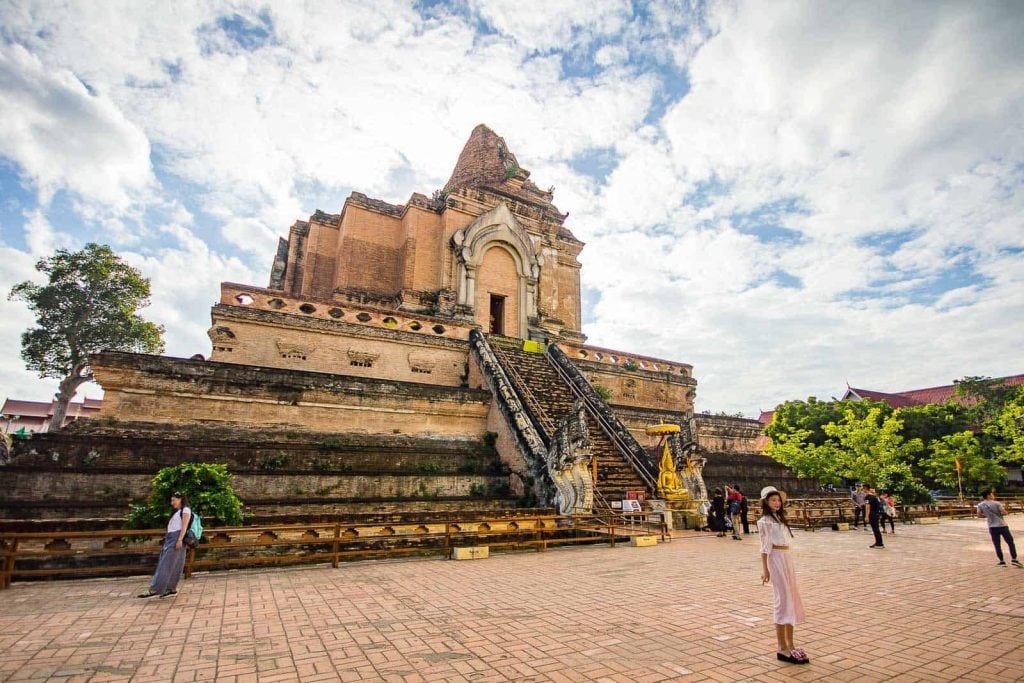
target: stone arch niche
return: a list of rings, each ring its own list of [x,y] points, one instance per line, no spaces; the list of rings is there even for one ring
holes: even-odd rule
[[[479,310],[485,298],[483,291],[477,292],[485,257],[501,262],[501,251],[487,256],[491,248],[499,248],[509,256],[514,264],[515,280],[503,288],[515,298],[507,310],[516,311],[515,320],[508,320],[506,335],[527,338],[528,321],[537,315],[537,297],[541,263],[529,235],[518,222],[505,204],[501,203],[452,236],[452,245],[457,257],[456,287],[458,304],[472,311],[473,317],[485,330],[489,330],[489,310]]]

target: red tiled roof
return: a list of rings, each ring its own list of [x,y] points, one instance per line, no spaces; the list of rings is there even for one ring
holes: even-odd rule
[[[761,412],[758,418],[759,423],[766,425],[771,423],[773,419],[774,414],[774,410],[770,411],[761,411]]]
[[[930,404],[941,404],[950,401],[962,402],[961,398],[956,394],[956,388],[954,384],[889,393],[868,390],[849,387],[843,398],[848,398],[851,392],[862,398],[885,402],[894,408]],[[1016,386],[1024,384],[1024,374],[996,379],[1003,385]]]
[[[920,405],[921,402],[911,397],[900,394],[887,393],[851,387],[844,396],[844,401],[852,393],[861,398],[876,401],[881,401],[887,403],[894,408],[901,407],[906,407],[914,405]]]

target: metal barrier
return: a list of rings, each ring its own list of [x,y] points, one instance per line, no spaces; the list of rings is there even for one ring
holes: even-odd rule
[[[328,563],[337,568],[342,561],[409,554],[450,556],[452,548],[483,544],[498,548],[533,547],[542,552],[553,546],[606,542],[613,548],[618,540],[653,531],[645,517],[617,514],[550,516],[429,522],[353,524],[343,523],[300,524],[272,526],[208,528],[199,547],[188,551],[185,568],[186,579],[195,571],[273,565]],[[162,529],[122,530],[34,533],[8,533],[0,535],[0,590],[7,589],[13,580],[151,574],[167,531]],[[663,541],[669,537],[663,522],[655,526]]]

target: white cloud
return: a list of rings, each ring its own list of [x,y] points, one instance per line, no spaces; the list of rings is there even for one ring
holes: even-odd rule
[[[477,2],[424,18],[406,1],[376,3],[74,3],[24,2],[1,9],[0,87],[15,98],[6,104],[0,147],[40,189],[43,202],[61,187],[83,196],[73,208],[92,229],[110,233],[154,282],[152,316],[168,326],[168,352],[184,356],[206,348],[205,325],[220,280],[264,282],[278,234],[315,209],[308,196],[340,198],[353,189],[394,202],[443,185],[470,130],[483,121],[499,132],[542,188],[554,183],[557,206],[572,213],[567,226],[585,241],[583,283],[602,294],[586,332],[595,343],[693,362],[700,408],[754,411],[790,397],[841,392],[843,380],[889,389],[946,382],[961,375],[1017,372],[1014,340],[1020,337],[1024,200],[1023,14],[1011,4],[871,4],[773,3]],[[38,255],[69,238],[45,206],[32,214],[25,248]],[[758,235],[735,216],[785,202],[771,220],[799,237],[786,243]],[[613,150],[615,168],[601,181],[573,171],[573,160],[594,149]],[[686,80],[691,88],[656,120],[651,105]],[[180,182],[189,196],[173,196],[152,177],[149,146],[159,174]],[[269,30],[243,45],[224,19]],[[985,281],[948,276],[953,263],[970,263]],[[65,125],[72,125],[78,146],[58,144]],[[878,240],[894,230],[906,235],[896,246]],[[224,243],[238,249],[236,258],[216,251]],[[845,295],[873,288],[879,298]],[[566,65],[589,75],[567,79]],[[478,19],[494,30],[479,34]]]
[[[160,226],[160,231],[172,238],[174,245],[145,254],[130,252],[121,255],[151,281],[151,305],[139,312],[148,320],[165,326],[166,355],[185,357],[200,353],[206,356],[210,354],[210,343],[206,333],[209,326],[209,309],[219,298],[219,286],[222,281],[256,283],[266,278],[262,273],[255,273],[237,258],[222,256],[210,250],[205,241],[185,225],[172,223]]]
[[[553,3],[546,0],[471,0],[470,4],[477,12],[500,32],[530,50],[548,50],[568,47],[575,43],[588,43],[596,37],[615,34],[622,31],[631,14],[631,3],[627,0],[600,0],[583,3]]]
[[[90,201],[103,203],[116,209],[126,208],[132,201],[132,197],[149,188],[153,180],[149,164],[149,144],[144,134],[107,98],[89,93],[85,85],[68,69],[48,69],[21,45],[0,44],[0,117],[5,123],[0,129],[0,153],[18,163],[25,175],[39,188],[42,202],[46,203],[58,189],[69,189]]]

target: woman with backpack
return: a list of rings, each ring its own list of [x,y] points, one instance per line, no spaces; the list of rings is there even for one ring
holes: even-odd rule
[[[810,660],[806,653],[794,645],[794,625],[804,621],[805,616],[801,598],[796,583],[794,564],[790,552],[793,534],[788,524],[784,507],[785,500],[783,494],[773,486],[766,486],[760,493],[762,514],[756,525],[761,540],[762,582],[771,584],[773,591],[773,620],[776,628],[778,660],[796,664],[807,664]]]
[[[191,525],[193,515],[187,504],[187,498],[184,493],[174,492],[169,500],[173,511],[167,526],[167,532],[157,566],[148,590],[136,597],[145,598],[158,596],[162,598],[175,595],[177,584],[183,572],[187,551],[184,538]]]

